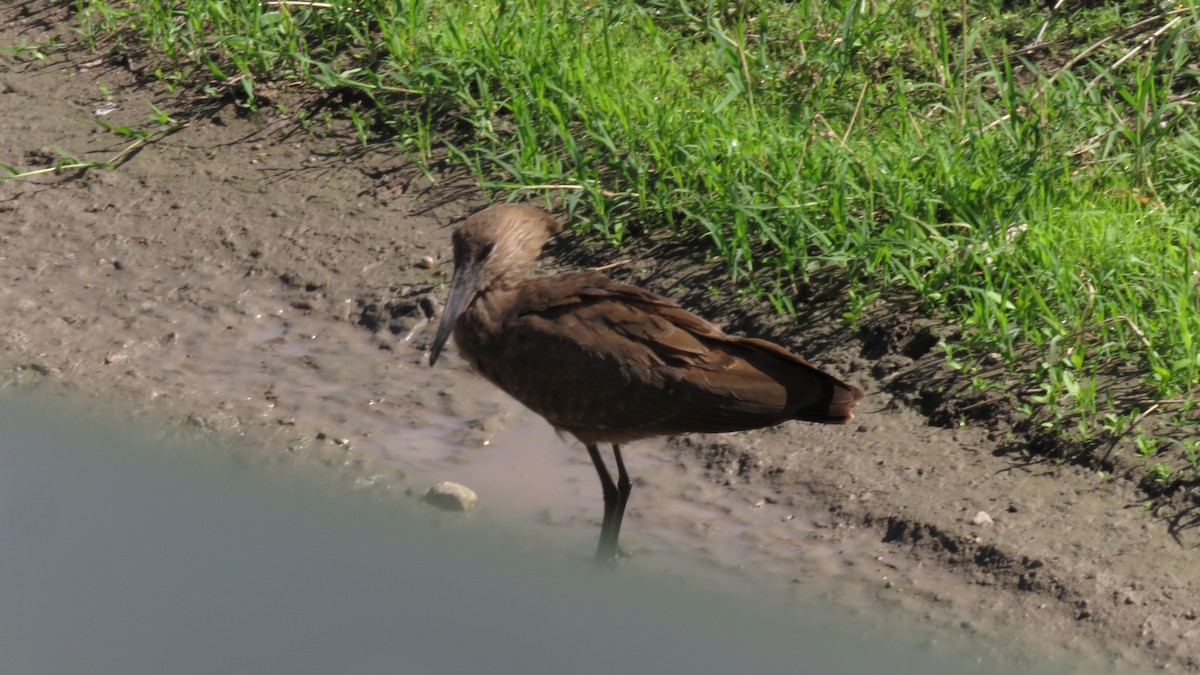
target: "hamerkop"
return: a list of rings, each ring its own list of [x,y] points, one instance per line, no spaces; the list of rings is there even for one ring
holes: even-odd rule
[[[609,562],[617,557],[619,529],[632,486],[619,445],[647,437],[697,432],[726,432],[773,426],[789,420],[837,424],[847,423],[864,392],[820,370],[778,345],[763,340],[730,336],[663,296],[613,281],[598,272],[588,271],[525,279],[547,240],[563,228],[553,217],[528,205],[493,205],[469,217],[453,234],[454,271],[446,304],[431,350],[430,363],[435,364],[451,332],[461,353],[479,373],[545,419],[560,432],[570,433],[584,444],[601,481],[605,510],[595,559]],[[611,443],[618,473],[615,484],[596,446]]]

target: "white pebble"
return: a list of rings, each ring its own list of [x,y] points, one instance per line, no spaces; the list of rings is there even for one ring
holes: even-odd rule
[[[430,487],[421,500],[437,508],[448,511],[468,511],[478,503],[478,497],[474,491],[462,485],[451,482],[440,482]]]

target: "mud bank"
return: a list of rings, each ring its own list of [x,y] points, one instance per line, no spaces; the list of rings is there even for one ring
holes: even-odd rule
[[[249,438],[268,456],[311,458],[355,471],[359,486],[399,494],[441,479],[471,484],[484,500],[475,517],[545,537],[582,561],[591,550],[600,513],[598,488],[582,448],[559,440],[543,422],[468,372],[453,352],[435,370],[427,367],[427,348],[449,270],[449,230],[486,201],[468,176],[452,172],[426,176],[398,155],[357,152],[351,139],[331,131],[309,136],[271,107],[249,115],[232,103],[205,106],[168,93],[121,62],[65,48],[39,60],[11,52],[0,56],[0,162],[24,169],[52,166],[63,151],[86,160],[107,160],[135,140],[108,132],[97,123],[145,128],[152,103],[187,126],[141,146],[117,169],[66,172],[0,182],[0,383],[7,387],[70,393],[186,433]],[[845,429],[794,425],[768,431],[637,443],[627,453],[636,486],[623,539],[637,565],[735,570],[792,592],[826,597],[862,613],[977,637],[1008,658],[1036,662],[1055,657],[1120,671],[1153,666],[1199,670],[1200,593],[1194,580],[1194,535],[1172,536],[1167,523],[1141,507],[1143,496],[1126,477],[1105,480],[1083,467],[1025,460],[1001,417],[952,430],[933,427],[915,407],[922,385],[939,372],[928,328],[896,309],[852,335],[837,323],[836,289],[812,288],[798,323],[786,323],[742,302],[704,255],[670,242],[648,241],[616,257],[632,260],[611,274],[672,295],[730,330],[774,338],[868,391],[858,421]],[[40,42],[69,19],[68,10],[32,3],[0,8],[0,47]],[[616,259],[588,243],[566,236],[549,251],[546,266],[568,268]]]

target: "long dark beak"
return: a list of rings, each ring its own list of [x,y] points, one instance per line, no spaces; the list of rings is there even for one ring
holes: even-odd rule
[[[478,269],[473,265],[456,266],[438,329],[431,347],[430,360],[431,367],[436,363],[446,342],[453,331],[458,318],[467,307],[474,294]]]

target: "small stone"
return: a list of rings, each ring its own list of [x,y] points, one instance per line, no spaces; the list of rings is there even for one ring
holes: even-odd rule
[[[974,525],[982,527],[985,526],[990,526],[994,524],[992,517],[986,511],[980,511],[969,521]]]
[[[434,259],[430,256],[423,256],[417,260],[415,264],[418,269],[428,270],[433,268],[435,263]]]
[[[475,492],[465,486],[451,482],[440,482],[430,488],[421,500],[441,510],[452,511],[468,511],[478,503],[478,498]]]

